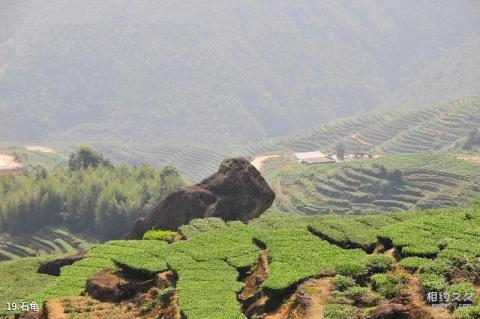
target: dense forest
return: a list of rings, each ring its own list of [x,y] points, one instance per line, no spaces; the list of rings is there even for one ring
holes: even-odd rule
[[[228,1],[213,0],[185,1],[142,1],[133,6],[127,0],[81,1],[50,0],[47,6],[31,0],[21,1],[7,0],[0,3],[0,135],[6,140],[48,139],[60,144],[98,143],[111,146],[112,141],[145,145],[193,145],[217,149],[233,144],[246,144],[312,127],[342,116],[348,116],[388,106],[423,106],[480,93],[478,86],[479,63],[478,54],[479,5],[477,1],[381,1],[367,0],[343,1]]]
[[[168,166],[158,170],[146,165],[130,168],[126,166],[114,166],[101,155],[87,146],[83,146],[70,156],[67,168],[49,171],[40,167],[31,168],[20,174],[0,176],[0,231],[15,234],[34,232],[44,226],[63,225],[76,232],[84,232],[100,239],[120,238],[136,219],[144,215],[165,195],[185,185],[186,181],[182,178],[174,167]]]

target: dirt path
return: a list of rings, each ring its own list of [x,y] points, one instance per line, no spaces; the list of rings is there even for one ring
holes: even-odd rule
[[[330,278],[319,278],[307,282],[303,288],[309,295],[311,303],[308,309],[306,314],[305,319],[323,318],[324,314],[324,307],[330,294],[331,288],[331,283]]]
[[[5,171],[10,171],[20,169],[22,166],[22,164],[16,161],[15,157],[10,155],[4,155],[0,154],[0,172]]]
[[[409,288],[409,293],[411,297],[413,302],[415,305],[431,315],[432,318],[439,319],[451,319],[453,318],[451,314],[447,309],[443,308],[433,308],[424,302],[423,295],[419,284],[418,277],[415,275],[411,277]]]
[[[364,145],[370,146],[374,146],[374,145],[359,137],[358,134],[359,133],[355,133],[350,136],[350,137],[355,140]]]
[[[326,277],[324,278],[313,278],[309,279],[300,285],[297,290],[278,310],[273,313],[268,314],[265,318],[268,319],[319,319],[324,318],[324,307],[330,295],[332,285],[331,282],[331,278]]]
[[[25,144],[25,148],[30,151],[45,153],[55,153],[55,150],[51,148],[42,146],[26,145]]]
[[[286,155],[267,155],[263,156],[259,156],[254,158],[251,162],[251,163],[255,168],[261,172],[265,161],[271,159],[278,159],[283,157]]]

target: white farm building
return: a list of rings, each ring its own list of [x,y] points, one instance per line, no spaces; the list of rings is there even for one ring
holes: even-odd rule
[[[336,160],[318,151],[311,151],[313,152],[308,152],[294,153],[293,155],[294,159],[297,163],[312,164],[330,163],[334,163],[335,161]]]

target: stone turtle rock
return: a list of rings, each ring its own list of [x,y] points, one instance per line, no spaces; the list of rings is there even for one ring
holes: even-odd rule
[[[129,297],[128,291],[129,283],[115,275],[111,269],[106,269],[87,279],[86,286],[86,291],[91,297],[100,301],[109,302],[117,302]]]
[[[406,305],[395,303],[385,303],[378,306],[374,313],[371,315],[371,319],[412,319],[410,314],[411,308]]]
[[[69,265],[71,265],[76,262],[84,258],[85,256],[85,252],[80,252],[76,254],[71,256],[48,261],[39,266],[37,272],[49,275],[56,276],[60,276],[60,272],[62,267]]]
[[[126,236],[126,239],[141,239],[146,231],[152,229],[177,230],[179,226],[189,223],[193,218],[218,217],[225,221],[238,220],[245,222],[260,215],[271,206],[275,197],[274,193],[256,168],[243,158],[231,158],[223,161],[220,166],[218,171],[214,174],[195,185],[184,188],[170,194],[160,201],[152,211],[144,218],[137,220],[130,231]]]

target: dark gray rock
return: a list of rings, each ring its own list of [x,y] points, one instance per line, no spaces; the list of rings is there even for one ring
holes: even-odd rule
[[[245,222],[260,215],[271,206],[275,197],[274,193],[256,168],[243,158],[231,158],[223,161],[220,166],[218,172],[205,179],[198,184],[181,189],[168,195],[144,218],[137,220],[125,239],[141,239],[146,231],[152,229],[175,230],[180,226],[189,223],[193,218],[220,217],[225,221],[238,220]]]

